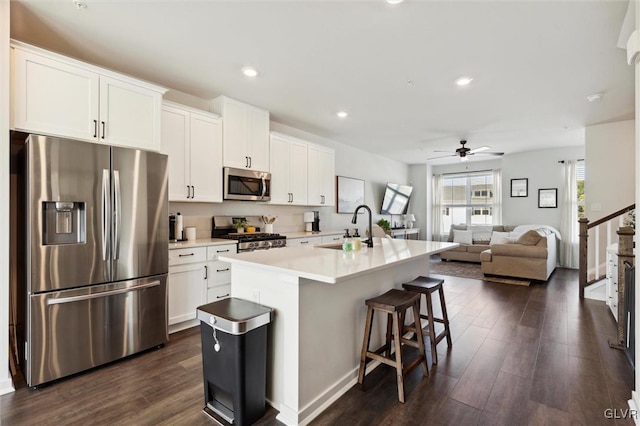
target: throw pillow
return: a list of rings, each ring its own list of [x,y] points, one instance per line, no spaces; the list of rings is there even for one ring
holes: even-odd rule
[[[529,230],[523,234],[517,239],[517,243],[520,244],[524,245],[531,246],[538,244],[538,243],[542,237],[537,231],[533,230]]]
[[[458,230],[454,229],[453,232],[454,237],[453,238],[453,242],[463,244],[467,244],[471,245],[472,243],[472,231],[468,230]]]
[[[483,225],[481,226],[472,226],[468,228],[473,232],[472,239],[475,242],[486,242],[490,241],[492,233],[493,227],[492,225]]]
[[[489,245],[500,244],[504,244],[508,243],[508,238],[509,234],[508,232],[504,232],[494,231],[491,236],[490,242]]]
[[[456,225],[457,224],[452,224],[450,229],[448,237],[447,242],[453,242],[453,231],[456,230],[465,230],[467,229],[467,225],[466,224],[462,224]]]

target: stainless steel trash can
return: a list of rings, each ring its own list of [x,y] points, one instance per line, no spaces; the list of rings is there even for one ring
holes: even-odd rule
[[[211,412],[216,414],[229,423],[240,425],[251,425],[264,416],[265,410],[267,335],[267,325],[271,322],[272,309],[246,300],[235,298],[228,298],[197,307],[197,316],[200,321],[202,348],[204,385],[205,413],[215,418]]]

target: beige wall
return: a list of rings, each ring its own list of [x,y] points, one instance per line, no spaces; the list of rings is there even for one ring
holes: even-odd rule
[[[635,120],[622,121],[586,127],[585,138],[585,215],[591,221],[599,219],[634,203],[635,197]]]

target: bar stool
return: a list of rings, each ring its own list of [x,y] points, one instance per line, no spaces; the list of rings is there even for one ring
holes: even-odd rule
[[[407,309],[413,309],[413,314],[416,319],[419,314],[419,306],[420,294],[405,291],[397,289],[393,289],[381,295],[367,300],[366,299],[367,313],[358,379],[358,383],[362,384],[364,380],[367,359],[376,360],[396,368],[398,392],[398,398],[401,403],[405,403],[404,392],[404,377],[411,371],[420,364],[422,368],[424,376],[428,376],[428,367],[426,361],[426,354],[421,327],[404,326],[404,320]],[[387,328],[385,344],[373,352],[369,350],[374,311],[380,311],[387,314]],[[419,356],[407,366],[403,365],[402,348],[403,343],[419,349]],[[418,337],[417,341],[404,338],[403,334],[410,331],[415,333]],[[391,349],[392,335],[395,349],[395,357],[391,357]]]
[[[451,336],[443,288],[444,279],[420,276],[409,283],[403,284],[403,288],[409,291],[425,295],[427,307],[427,315],[420,315],[420,318],[428,320],[428,327],[431,346],[432,362],[437,365],[437,354],[436,345],[446,336],[448,348],[452,346]],[[436,318],[433,313],[431,293],[438,291],[442,310],[442,318]],[[444,324],[444,330],[436,336],[435,331],[435,321]],[[420,301],[418,301],[418,310],[420,305]]]

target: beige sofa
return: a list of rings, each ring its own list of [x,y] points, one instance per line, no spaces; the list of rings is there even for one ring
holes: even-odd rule
[[[532,279],[542,281],[546,281],[557,266],[558,241],[556,237],[557,233],[549,229],[539,228],[527,231],[515,243],[499,244],[493,244],[489,249],[482,252],[480,256],[481,260],[481,271],[487,275],[497,275]],[[535,245],[531,239],[528,243],[519,243],[520,240],[526,239],[527,236],[537,238]]]
[[[472,244],[462,243],[457,247],[440,253],[441,260],[451,260],[481,263],[480,255],[482,252],[489,249],[491,237],[493,231],[502,232],[511,232],[516,226],[490,225],[484,226],[480,225],[476,226],[475,225],[469,226],[463,224],[461,225],[452,225],[449,233],[448,242],[454,242],[454,235],[455,231],[471,231],[472,235]]]

